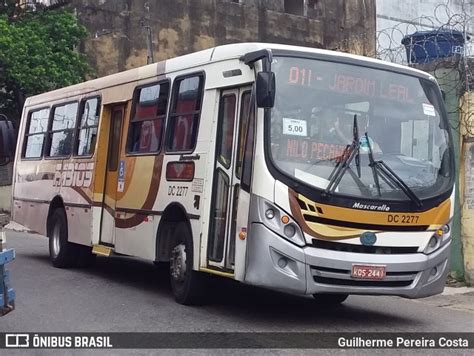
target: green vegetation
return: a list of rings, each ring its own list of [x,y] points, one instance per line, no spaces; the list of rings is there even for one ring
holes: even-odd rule
[[[78,23],[74,15],[69,11],[62,9],[53,10],[41,9],[29,12],[21,12],[13,5],[14,1],[7,1],[0,5],[0,112],[7,114],[14,120],[19,120],[24,102],[26,97],[77,83],[83,81],[92,71],[84,56],[75,49],[87,35],[86,29]]]

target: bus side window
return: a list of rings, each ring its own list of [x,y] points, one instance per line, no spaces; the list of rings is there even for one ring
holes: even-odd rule
[[[97,137],[97,132],[101,106],[101,101],[99,97],[95,97],[84,100],[81,104],[80,117],[80,122],[76,136],[77,143],[76,141],[74,153],[78,156],[89,156],[94,154]]]
[[[241,183],[242,189],[246,191],[250,191],[253,166],[253,155],[255,135],[255,99],[252,95],[248,116],[248,123],[246,131],[245,143],[243,159],[242,166],[242,174]]]
[[[130,124],[127,149],[129,153],[157,153],[161,148],[161,144],[162,132],[167,109],[168,98],[169,94],[169,82],[164,82],[140,88],[136,92],[134,100],[134,112]]]
[[[63,105],[54,107],[53,111],[51,129],[49,132],[49,142],[50,144],[47,156],[54,157],[62,157],[70,155],[72,148],[72,141],[73,135],[76,125],[78,102],[73,102]]]
[[[31,112],[30,111],[29,117],[28,128],[26,132],[25,139],[23,155],[21,155],[25,158],[39,158],[42,156],[45,137],[48,128],[48,124],[50,109],[49,108],[45,108]]]
[[[166,146],[168,151],[192,151],[196,144],[203,90],[203,75],[200,74],[175,80],[173,88],[173,104],[170,111],[168,123],[167,144]]]

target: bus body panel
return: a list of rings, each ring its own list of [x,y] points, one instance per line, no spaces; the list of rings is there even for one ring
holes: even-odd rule
[[[59,194],[59,187],[53,186],[54,177],[56,169],[56,161],[45,161],[40,164],[35,161],[25,161],[17,162],[14,178],[15,181],[14,200],[12,215],[13,219],[19,223],[26,226],[30,229],[38,232],[42,234],[46,234],[46,219],[48,215],[49,202]]]
[[[275,180],[269,171],[265,163],[264,144],[264,120],[263,109],[257,109],[257,127],[254,166],[254,176],[259,177],[259,179],[253,179],[252,184],[252,191],[253,193],[266,199],[272,201],[274,200],[274,188]]]
[[[246,277],[245,281],[250,284],[290,292],[304,294],[327,293],[338,293],[382,295],[396,295],[411,298],[418,298],[439,293],[443,291],[446,276],[449,271],[448,266],[449,260],[450,242],[435,252],[428,258],[425,254],[402,255],[372,255],[324,250],[309,247],[302,249],[280,238],[261,224],[253,224],[250,231],[259,237],[254,239],[249,239],[248,246],[249,255]],[[374,265],[385,265],[388,276],[383,283],[365,284],[350,278],[350,272],[353,264]],[[278,263],[281,259],[285,260],[283,269]]]

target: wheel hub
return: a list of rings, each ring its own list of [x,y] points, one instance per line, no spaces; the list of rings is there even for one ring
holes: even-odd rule
[[[170,265],[170,269],[171,275],[174,280],[178,282],[184,282],[186,270],[186,258],[185,245],[182,243],[173,248],[171,252]]]
[[[59,255],[60,251],[60,228],[59,224],[55,224],[54,228],[53,229],[52,236],[51,236],[53,244],[52,243],[53,251],[52,250],[54,257],[56,257]]]

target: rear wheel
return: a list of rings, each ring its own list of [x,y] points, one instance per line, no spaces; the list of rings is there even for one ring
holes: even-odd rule
[[[179,223],[176,227],[173,236],[173,241],[170,258],[170,275],[171,287],[176,301],[181,304],[188,305],[192,305],[201,304],[204,298],[204,276],[200,273],[193,270],[193,248],[191,231],[186,223]]]
[[[333,306],[338,305],[342,303],[347,299],[349,295],[347,294],[313,294],[314,299],[320,304],[322,305],[329,306]]]
[[[49,249],[50,259],[54,267],[63,268],[76,266],[79,254],[79,246],[68,241],[68,236],[67,221],[65,211],[62,209],[55,209],[50,218],[48,231],[49,243]]]

